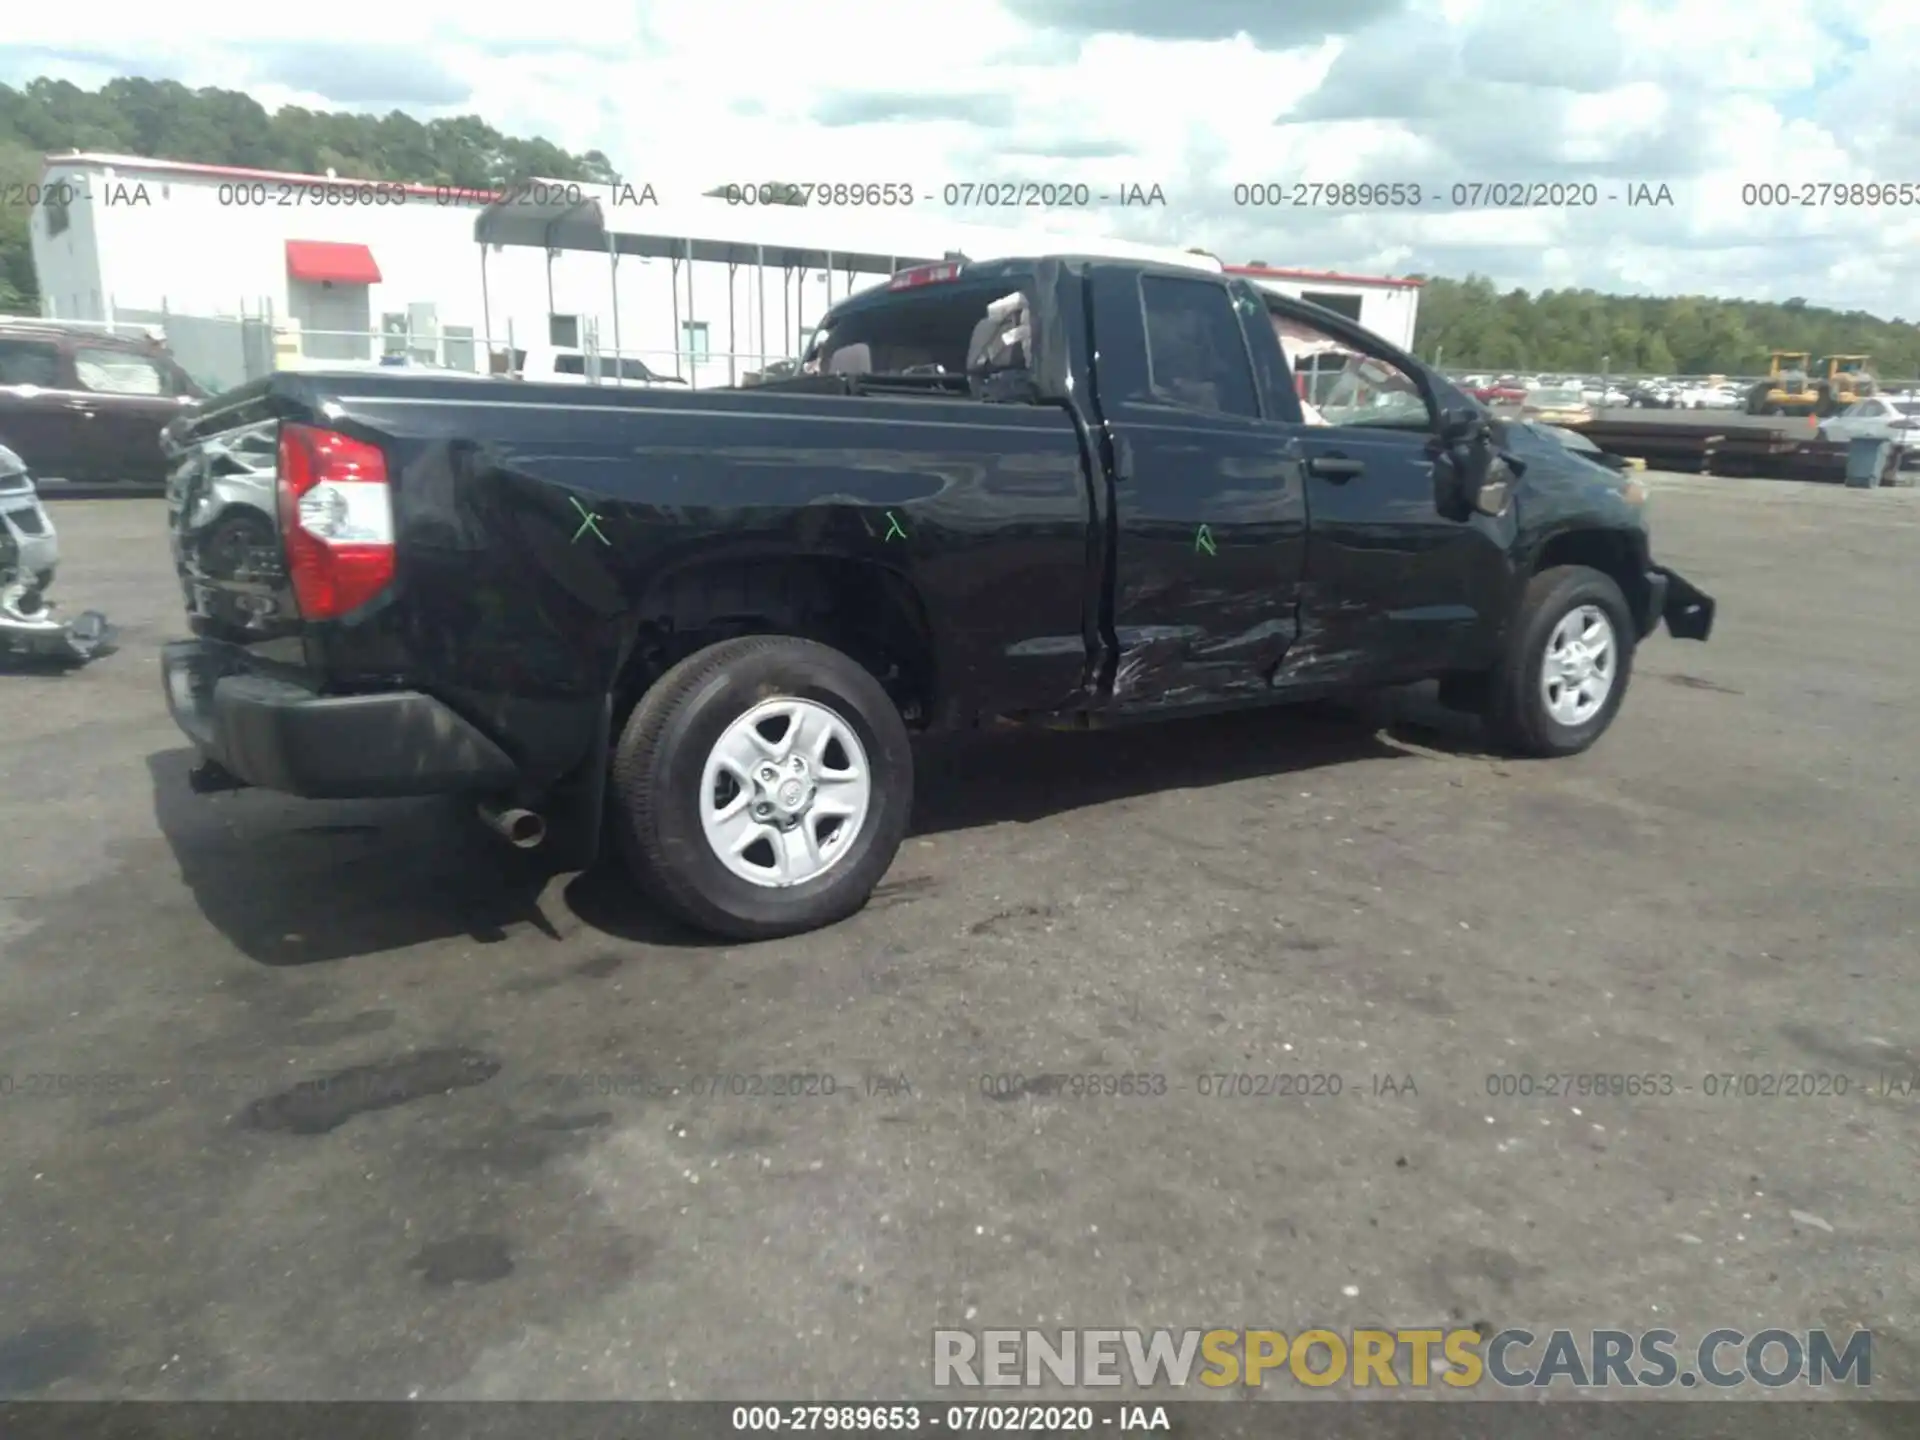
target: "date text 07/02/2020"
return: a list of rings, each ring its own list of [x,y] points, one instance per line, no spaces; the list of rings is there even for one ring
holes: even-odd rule
[[[1591,209],[1609,206],[1672,208],[1677,202],[1668,184],[1647,181],[1571,182],[1507,181],[1454,183],[1443,185],[1412,181],[1319,181],[1266,179],[1233,183],[1230,192],[1231,204],[1243,208],[1419,209],[1448,210],[1475,209]]]

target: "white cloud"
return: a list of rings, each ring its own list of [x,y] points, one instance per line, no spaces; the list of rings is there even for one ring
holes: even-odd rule
[[[178,0],[117,14],[108,41],[86,11],[16,4],[0,49],[0,80],[52,73],[91,85],[120,72],[245,88],[266,104],[401,106],[421,116],[476,112],[504,131],[607,152],[629,176],[675,190],[766,178],[909,181],[926,194],[950,180],[1030,179],[1161,185],[1167,209],[1045,216],[1050,226],[1207,247],[1226,257],[1321,268],[1491,274],[1500,284],[1752,295],[1914,313],[1920,206],[1752,205],[1743,186],[1920,181],[1898,163],[1920,143],[1920,98],[1908,79],[1920,12],[1909,0],[1864,0],[1845,14],[1793,0],[1315,0],[980,0],[950,21],[885,0],[820,0],[801,8],[755,0],[572,0],[556,37],[552,11],[449,0],[333,0],[328,34],[381,36],[379,44],[314,46],[294,12],[243,0]],[[1236,182],[1417,182],[1429,197],[1419,209],[1236,208]],[[1514,182],[1592,185],[1597,205],[1455,211],[1451,188]],[[1630,207],[1623,197],[1638,184],[1669,187],[1672,206]]]

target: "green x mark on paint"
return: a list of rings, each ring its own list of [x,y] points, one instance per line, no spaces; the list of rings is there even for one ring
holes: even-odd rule
[[[898,520],[891,511],[887,511],[886,516],[889,523],[889,528],[882,540],[889,543],[896,538],[905,541],[907,537],[906,533]]]
[[[610,546],[610,541],[600,529],[598,522],[600,517],[583,505],[577,498],[569,497],[570,501],[582,518],[580,525],[571,538],[575,544],[586,534],[590,532],[603,543]]]
[[[1196,553],[1203,553],[1209,556],[1215,556],[1217,552],[1215,543],[1207,525],[1203,524],[1198,527],[1195,538],[1194,547]]]

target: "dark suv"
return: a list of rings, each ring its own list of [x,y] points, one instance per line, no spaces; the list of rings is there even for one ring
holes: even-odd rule
[[[158,339],[111,334],[58,322],[0,319],[0,444],[20,455],[35,480],[91,484],[163,485],[167,474],[159,438],[162,427],[205,396]]]

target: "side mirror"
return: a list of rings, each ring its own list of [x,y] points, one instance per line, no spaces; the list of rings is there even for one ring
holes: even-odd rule
[[[1434,466],[1436,508],[1444,518],[1463,522],[1476,513],[1497,517],[1505,513],[1510,503],[1513,486],[1522,470],[1520,463],[1505,456],[1497,449],[1494,428],[1486,416],[1470,409],[1452,410],[1442,417],[1441,436]]]
[[[1488,422],[1487,417],[1477,409],[1464,406],[1457,406],[1444,411],[1441,417],[1440,434],[1444,442],[1451,446],[1470,442],[1477,431],[1484,429]]]

